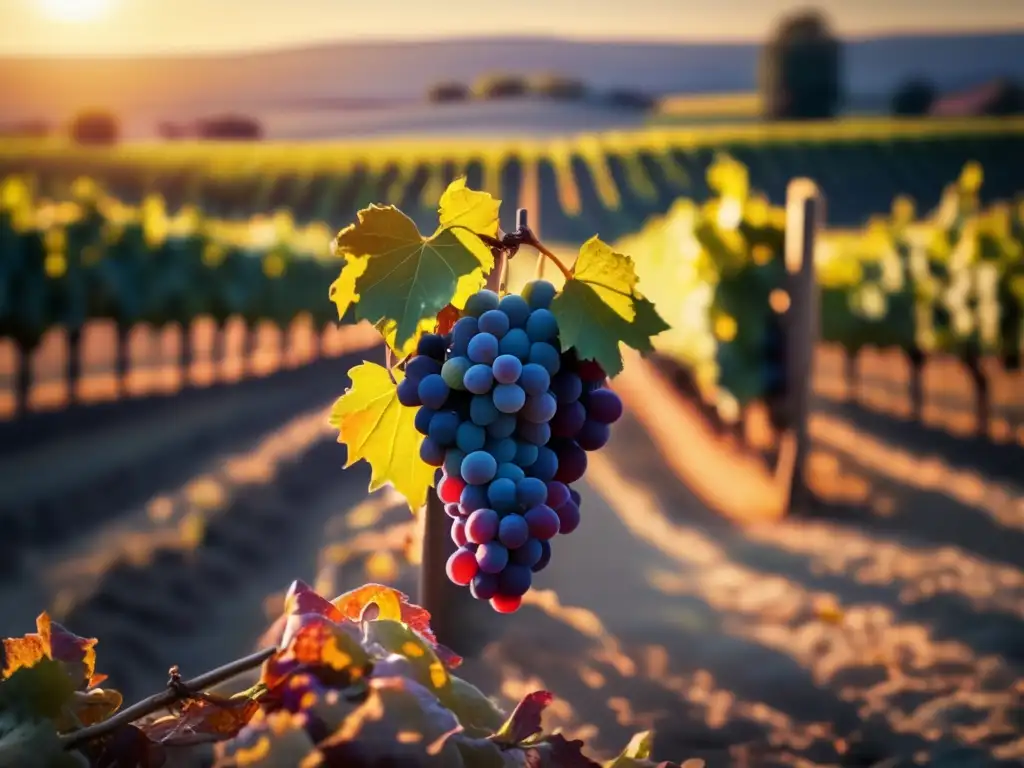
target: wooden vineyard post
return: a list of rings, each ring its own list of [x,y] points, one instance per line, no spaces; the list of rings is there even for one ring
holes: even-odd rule
[[[33,380],[33,358],[34,346],[23,343],[16,343],[15,376],[15,410],[16,416],[21,417],[26,415],[30,408],[30,398]]]
[[[79,327],[74,327],[67,330],[65,339],[66,349],[65,372],[67,392],[67,402],[72,403],[78,402],[80,394],[79,390],[81,378],[82,346],[83,329]]]
[[[809,446],[808,423],[812,390],[813,358],[819,330],[819,292],[816,280],[814,260],[816,239],[825,217],[825,201],[814,182],[806,178],[796,178],[787,187],[785,250],[788,290],[790,300],[785,319],[786,395],[785,411],[787,434],[780,460],[780,467],[784,509],[790,512],[800,509],[808,502],[808,492],[805,469]]]
[[[116,327],[116,341],[114,366],[115,384],[118,397],[124,397],[128,395],[128,379],[131,371],[130,348],[130,342],[131,326],[118,320]]]

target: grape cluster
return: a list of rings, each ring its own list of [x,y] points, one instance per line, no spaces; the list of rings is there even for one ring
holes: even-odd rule
[[[539,279],[528,284],[521,295],[482,290],[472,296],[449,334],[425,334],[406,366],[404,379],[398,384],[398,398],[404,406],[418,406],[415,426],[424,436],[419,454],[427,464],[443,468],[436,490],[452,520],[451,536],[458,548],[446,564],[449,578],[503,614],[517,610],[536,573],[548,565],[554,535],[571,533],[580,523],[580,494],[570,485],[582,478],[587,466],[587,453],[605,446],[611,426],[623,413],[618,395],[605,387],[606,375],[598,363],[579,360],[573,348],[562,352],[557,320],[549,308],[556,292],[553,284]]]

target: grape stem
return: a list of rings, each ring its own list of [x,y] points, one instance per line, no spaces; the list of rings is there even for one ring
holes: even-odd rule
[[[496,256],[494,272],[498,272],[499,276],[497,280],[501,280],[500,275],[504,269],[504,264],[499,264],[496,251],[501,251],[504,257],[503,261],[514,257],[520,247],[524,245],[531,247],[539,252],[543,258],[550,260],[561,272],[566,280],[573,279],[573,274],[559,258],[541,242],[527,225],[520,224],[514,232],[504,234],[499,238],[479,233],[475,233],[483,242],[491,247]]]
[[[271,647],[233,661],[186,681],[181,680],[176,670],[172,670],[167,686],[161,691],[126,708],[104,721],[61,735],[60,739],[65,750],[72,749],[84,743],[104,736],[145,717],[184,700],[201,697],[205,690],[257,667],[273,655],[276,649]]]

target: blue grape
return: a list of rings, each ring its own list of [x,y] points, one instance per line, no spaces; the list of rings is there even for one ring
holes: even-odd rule
[[[525,330],[518,328],[513,328],[499,341],[499,350],[500,354],[506,354],[514,356],[522,362],[527,360],[530,352],[531,342]]]
[[[570,488],[570,497],[572,501],[578,505],[581,505],[581,501],[582,501],[580,493],[576,489]]]
[[[481,485],[490,482],[496,474],[497,464],[493,456],[481,449],[468,454],[462,463],[462,477],[468,483],[474,485]]]
[[[510,479],[496,477],[487,488],[487,494],[489,502],[493,509],[500,511],[509,511],[514,510],[517,502],[517,484]]]
[[[448,411],[442,411],[435,414],[431,420],[428,430],[428,436],[440,445],[447,447],[455,443],[457,431],[460,424],[459,418],[454,412]]]
[[[461,464],[467,453],[459,448],[449,448],[446,452],[443,468],[449,476],[457,477],[461,477]]]
[[[525,477],[525,471],[520,467],[513,463],[503,463],[498,466],[496,474],[496,478],[500,478],[509,479],[516,483]]]
[[[451,528],[451,538],[458,548],[466,546],[468,542],[465,531],[465,521],[462,519],[458,519],[453,521]]]
[[[422,406],[418,409],[414,419],[414,427],[419,433],[425,436],[429,434],[429,426],[433,418],[439,411]]]
[[[422,403],[430,408],[439,409],[444,405],[450,391],[448,386],[444,381],[440,374],[431,374],[422,379],[418,388],[418,394]]]
[[[473,423],[480,426],[485,427],[495,422],[502,415],[495,406],[492,397],[488,395],[475,395],[472,400],[470,406],[470,417]]]
[[[526,324],[526,331],[530,338],[534,342],[549,342],[554,340],[558,335],[558,325],[557,320],[554,315],[550,310],[541,308],[533,311],[529,317]]]
[[[465,373],[463,380],[465,389],[474,394],[482,395],[490,392],[494,382],[494,378],[491,366],[486,364],[481,363],[479,364],[473,364]]]
[[[509,552],[509,563],[524,566],[531,569],[540,559],[543,552],[542,542],[534,538],[529,538],[522,546]]]
[[[460,390],[465,389],[464,378],[468,370],[472,367],[472,363],[468,358],[460,356],[451,358],[444,363],[441,369],[441,375],[447,385],[453,390]]]
[[[509,563],[498,576],[498,594],[513,597],[521,597],[529,591],[532,583],[532,573],[529,567]]]
[[[487,333],[492,335],[499,340],[510,330],[510,322],[508,316],[499,309],[493,309],[486,312],[481,315],[478,320],[479,333]]]
[[[510,414],[501,414],[496,420],[487,426],[486,431],[489,436],[500,439],[513,435],[517,425],[517,421],[514,415]]]
[[[480,572],[474,578],[470,585],[470,591],[474,598],[481,600],[489,600],[498,594],[498,578],[496,574]]]
[[[459,503],[460,509],[463,515],[467,516],[480,509],[486,508],[488,504],[487,488],[482,485],[467,485],[462,492]]]
[[[465,305],[464,314],[474,318],[478,318],[486,312],[491,310],[495,310],[499,305],[499,298],[497,293],[484,289],[469,297]]]
[[[567,535],[573,532],[579,525],[581,520],[580,509],[575,503],[570,500],[565,504],[555,510],[560,522],[559,533]]]
[[[588,418],[606,424],[611,424],[617,421],[623,415],[623,405],[621,400],[615,392],[609,389],[601,388],[590,393],[587,402]]]
[[[573,483],[581,478],[585,472],[588,462],[586,452],[573,440],[560,440],[557,446],[557,470],[554,479],[567,484]]]
[[[524,440],[537,446],[541,446],[545,445],[550,441],[551,435],[551,429],[548,423],[533,423],[524,421],[519,423],[517,430],[518,436]]]
[[[400,403],[406,407],[414,407],[422,405],[418,392],[418,382],[409,378],[404,378],[397,384],[397,397]]]
[[[494,379],[501,384],[515,384],[518,380],[523,369],[521,361],[515,356],[502,354],[495,359],[492,365]]]
[[[476,363],[480,363],[491,364],[498,355],[498,339],[493,335],[489,333],[479,333],[470,340],[467,353],[470,360]]]
[[[531,309],[527,302],[522,296],[514,294],[509,294],[501,298],[499,305],[499,309],[508,316],[511,328],[520,328],[524,327],[529,316]]]
[[[505,414],[513,414],[519,412],[524,406],[527,401],[526,394],[521,387],[515,384],[500,384],[495,387],[492,397],[495,406],[497,410]]]
[[[571,493],[569,488],[566,484],[556,481],[547,482],[547,495],[545,503],[549,506],[557,511],[559,507],[563,506],[571,501]]]
[[[548,393],[543,393],[539,395],[533,395],[526,399],[521,411],[521,417],[527,421],[537,424],[549,422],[556,413],[558,405],[554,396]]]
[[[530,537],[529,527],[525,519],[521,515],[513,513],[502,518],[499,523],[498,540],[511,551],[523,545]]]
[[[533,477],[528,477],[516,484],[516,496],[517,500],[524,508],[529,509],[545,503],[548,496],[548,489],[545,482]]]
[[[419,453],[422,460],[430,466],[439,467],[443,464],[445,454],[444,447],[433,440],[429,437],[425,437],[420,445]]]
[[[567,404],[572,403],[578,400],[583,392],[583,382],[577,374],[567,371],[562,371],[551,380],[551,390],[557,399],[559,404]]]
[[[509,555],[508,549],[497,541],[490,541],[480,546],[477,551],[476,555],[480,570],[486,573],[497,574],[501,572],[507,564]]]
[[[531,309],[535,310],[549,308],[556,294],[556,290],[553,284],[545,280],[535,280],[527,283],[523,288],[522,295]]]
[[[452,331],[452,354],[456,356],[463,356],[467,355],[469,342],[478,331],[478,325],[475,317],[462,317],[454,325]]]
[[[560,405],[550,422],[552,435],[558,437],[572,438],[576,437],[586,421],[586,409],[580,401]]]
[[[539,395],[548,391],[551,381],[550,373],[540,364],[531,362],[523,366],[519,378],[519,384],[528,395]]]
[[[592,420],[587,420],[579,431],[575,437],[576,441],[583,450],[588,451],[594,451],[599,450],[605,446],[610,438],[611,430],[610,425]]]
[[[439,374],[442,369],[442,365],[436,360],[426,356],[418,355],[410,359],[405,367],[405,373],[406,377],[418,382],[423,380],[427,376],[433,374]]]
[[[512,462],[515,458],[517,447],[516,441],[511,438],[502,438],[500,439],[492,438],[485,441],[484,450],[493,456],[498,463],[505,463]]]
[[[466,533],[468,541],[478,544],[485,544],[495,539],[498,534],[500,517],[495,509],[487,508],[480,508],[471,513],[468,517],[466,523]]]
[[[542,553],[540,559],[531,567],[531,571],[535,573],[544,569],[549,563],[551,556],[551,546],[549,541],[541,541]]]
[[[529,528],[529,532],[532,537],[544,541],[550,539],[559,532],[560,522],[556,512],[546,505],[538,505],[528,510],[524,516]],[[467,534],[472,542],[474,538],[470,535],[467,522]]]
[[[528,361],[542,366],[552,377],[559,372],[561,364],[561,358],[556,348],[550,344],[543,342],[536,342],[531,345]]]
[[[457,448],[467,454],[480,450],[484,447],[486,440],[486,434],[483,428],[471,422],[463,422],[457,427],[456,440],[456,444]]]
[[[538,446],[528,442],[517,441],[516,454],[513,461],[517,465],[522,468],[530,467],[537,460],[538,452]]]
[[[558,470],[558,458],[554,451],[545,446],[538,447],[538,456],[536,461],[529,468],[529,475],[530,475],[546,482],[553,480]],[[465,470],[465,460],[463,466]]]
[[[444,359],[447,349],[447,343],[443,335],[430,333],[422,335],[417,345],[417,355],[423,356],[439,361]]]

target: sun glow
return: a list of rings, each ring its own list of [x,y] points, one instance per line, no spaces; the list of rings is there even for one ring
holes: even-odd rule
[[[80,23],[92,21],[105,15],[110,5],[110,0],[40,0],[41,9],[46,16],[55,21],[69,23]]]

